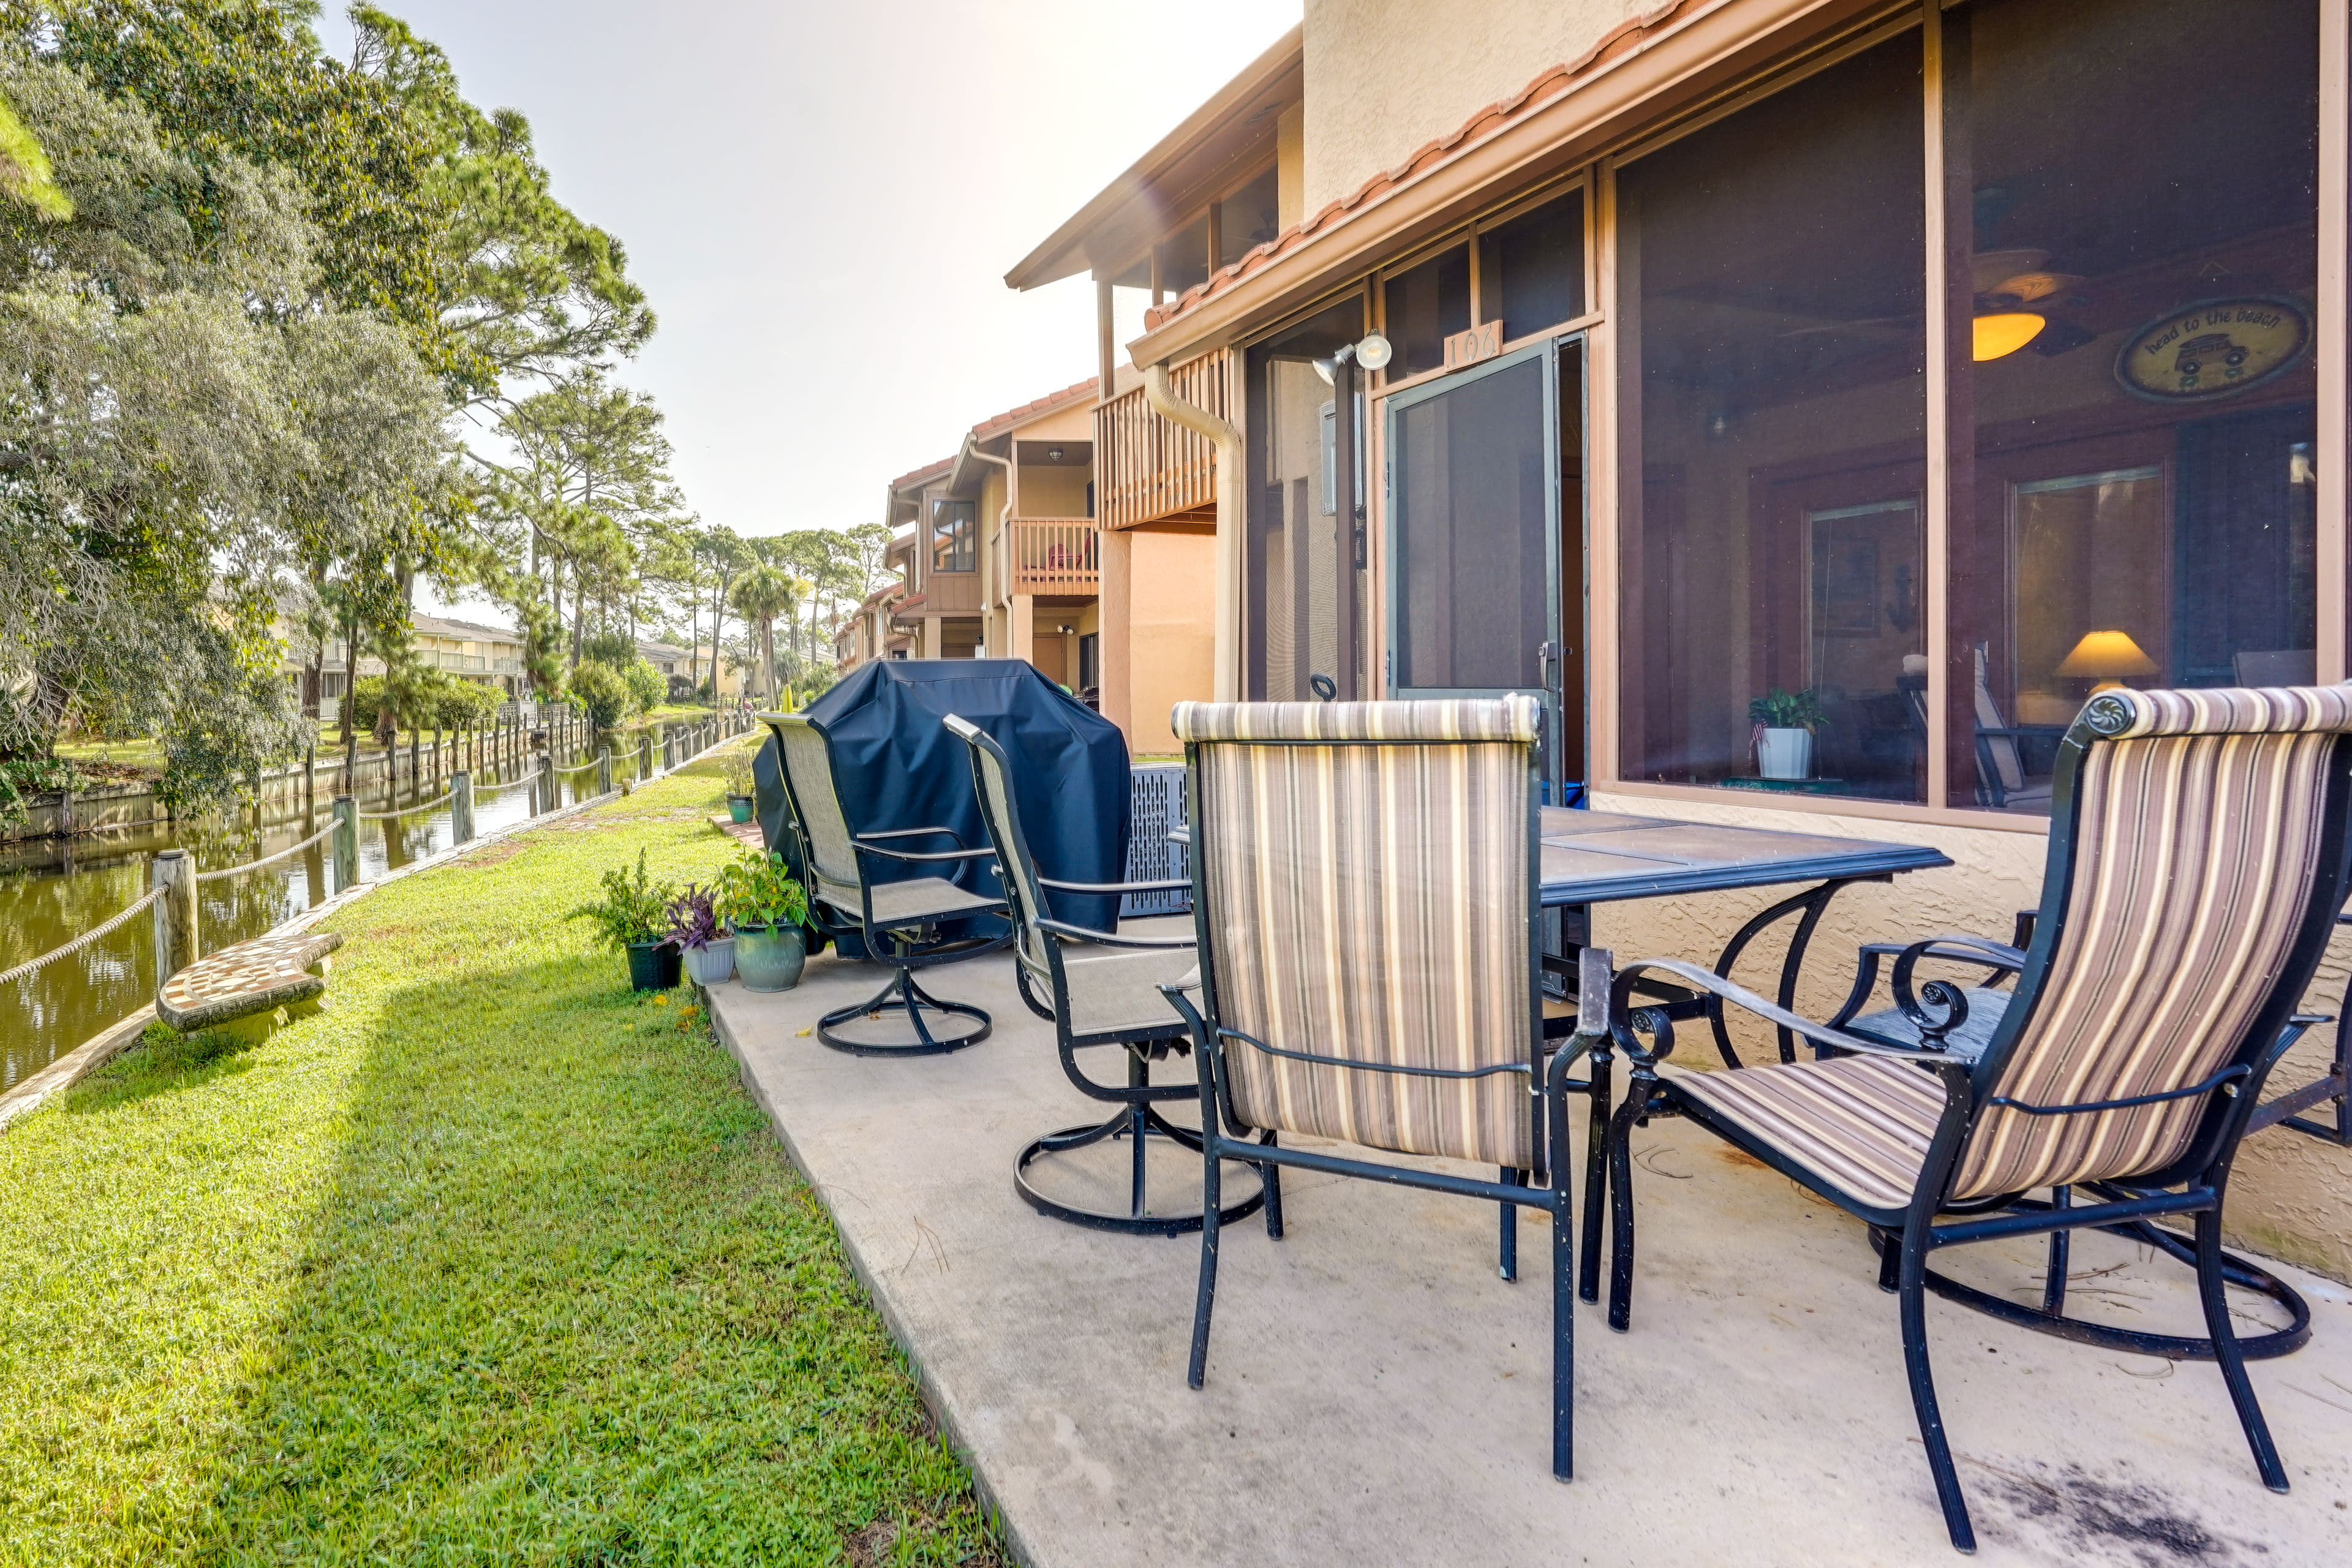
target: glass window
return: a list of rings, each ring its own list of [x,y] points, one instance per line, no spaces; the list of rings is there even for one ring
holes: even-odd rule
[[[969,573],[976,570],[976,502],[938,496],[931,502],[931,570],[935,573]]]
[[[1238,261],[1257,246],[1273,240],[1279,235],[1277,169],[1270,166],[1248,184],[1223,199],[1220,207],[1218,266],[1223,267]]]
[[[1156,249],[1160,268],[1161,289],[1166,299],[1174,299],[1192,288],[1205,282],[1209,275],[1209,226],[1206,214],[1161,243]]]
[[[2317,7],[2284,2],[2229,6],[2225,26],[2201,0],[1979,0],[1948,14],[1948,83],[1955,86],[1954,187],[1969,192],[1972,245],[1951,308],[1968,324],[1965,352],[1956,352],[1956,446],[1973,446],[1973,464],[1955,461],[1948,795],[1952,805],[2046,814],[2055,741],[2089,693],[2104,684],[2189,687],[2311,680],[2315,666],[2313,327],[2317,259]]]
[[[1350,652],[1354,669],[1361,670],[1364,575],[1340,550],[1343,521],[1325,500],[1326,487],[1337,479],[1324,466],[1324,433],[1335,392],[1316,363],[1363,336],[1361,299],[1349,298],[1246,352],[1248,449],[1252,455],[1245,560],[1246,689],[1251,700],[1312,700],[1311,676],[1321,672],[1347,686],[1339,664],[1339,597],[1344,558],[1355,595],[1357,646]]]
[[[1402,273],[1387,278],[1384,287],[1384,333],[1396,351],[1387,372],[1391,382],[1442,367],[1444,362],[1444,339],[1470,328],[1468,249],[1466,245],[1452,248]]]
[[[1505,340],[1523,337],[1584,314],[1584,206],[1582,192],[1577,190],[1478,234],[1477,245],[1482,320],[1502,321]]]
[[[1913,31],[1864,51],[1631,163],[1619,176],[1622,329],[1633,339],[1622,384],[1623,767],[1627,778],[1915,801],[1925,798],[1924,484],[1926,461],[1923,148],[1919,37]],[[1763,735],[1765,727],[1806,731],[1803,741]]]

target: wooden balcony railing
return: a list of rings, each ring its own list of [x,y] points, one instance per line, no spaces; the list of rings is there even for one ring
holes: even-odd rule
[[[1104,529],[1118,530],[1168,518],[1192,515],[1213,519],[1215,506],[1214,449],[1208,438],[1162,418],[1150,408],[1139,386],[1095,409],[1097,510]],[[1233,392],[1239,363],[1231,350],[1218,350],[1174,368],[1171,374],[1171,390],[1177,397],[1228,420],[1234,418],[1238,401]]]
[[[1014,519],[1000,536],[1002,577],[1007,594],[1092,595],[1099,592],[1098,534],[1091,519]]]

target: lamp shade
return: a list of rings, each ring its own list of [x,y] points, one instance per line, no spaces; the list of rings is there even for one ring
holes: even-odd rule
[[[2111,680],[2126,676],[2144,676],[2157,673],[2158,668],[2127,634],[2120,630],[2101,630],[2085,633],[2054,671],[2065,677],[2093,677]]]

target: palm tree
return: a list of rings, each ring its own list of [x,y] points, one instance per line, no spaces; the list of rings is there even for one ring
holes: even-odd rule
[[[794,603],[797,583],[793,577],[772,564],[761,563],[744,571],[735,581],[729,594],[729,602],[757,633],[760,657],[761,695],[772,706],[777,696],[772,627],[775,620],[788,613]]]

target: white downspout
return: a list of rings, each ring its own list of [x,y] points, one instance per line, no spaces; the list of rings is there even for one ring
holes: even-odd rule
[[[1240,653],[1238,633],[1240,536],[1244,522],[1244,472],[1241,434],[1230,422],[1174,395],[1165,361],[1144,367],[1147,403],[1164,418],[1209,438],[1216,447],[1216,489],[1214,635],[1215,642],[1214,700],[1221,702],[1238,701]]]
[[[1015,499],[1012,461],[1007,458],[998,458],[982,451],[975,444],[969,448],[969,455],[976,459],[998,466],[1004,472],[1005,498],[1000,516],[1000,545],[1009,567],[1013,556],[1013,549],[1009,534]],[[991,583],[990,595],[1003,599],[1004,605],[1005,634],[1011,643],[1011,595],[1006,584]],[[983,650],[991,658],[1014,658],[1011,646],[1001,651],[992,645]],[[984,570],[989,563],[982,563]]]

